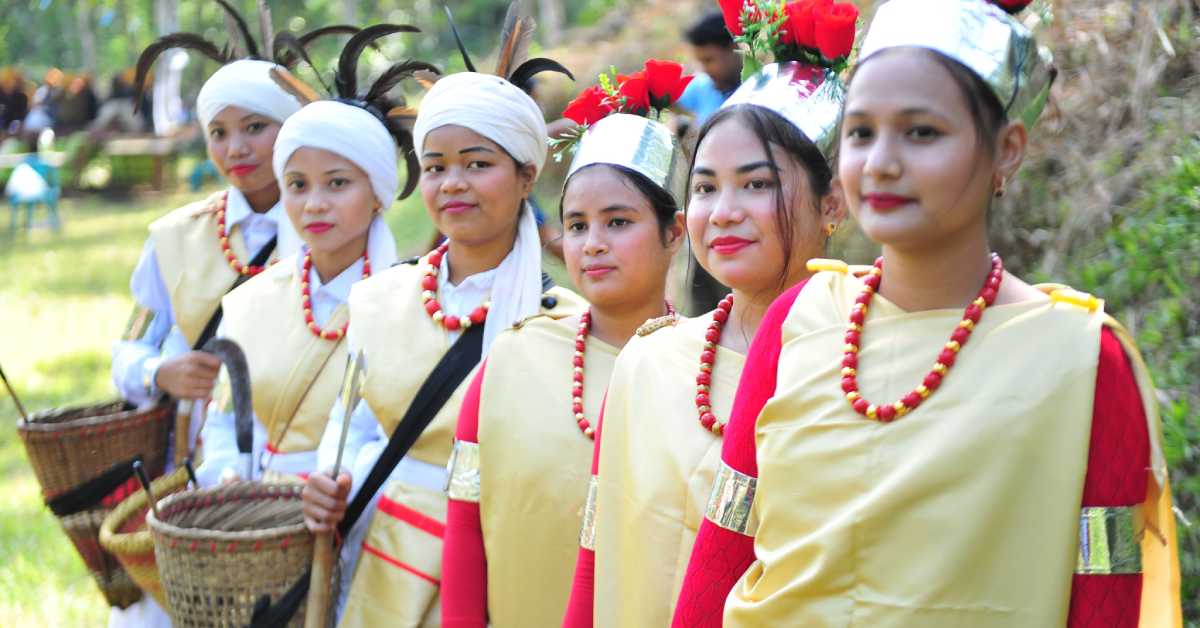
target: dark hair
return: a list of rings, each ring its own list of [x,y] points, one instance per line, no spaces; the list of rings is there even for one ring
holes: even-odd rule
[[[666,232],[674,222],[676,214],[680,211],[678,203],[670,193],[662,187],[654,183],[644,175],[630,168],[621,165],[606,163],[595,163],[584,167],[572,174],[564,184],[563,191],[559,204],[559,217],[561,222],[564,212],[563,201],[567,187],[574,175],[597,166],[605,166],[616,172],[629,185],[644,197],[649,203],[658,223],[661,241],[666,244]]]
[[[697,149],[693,151],[691,168],[694,169],[699,147],[709,132],[723,121],[733,118],[743,122],[759,140],[773,169],[779,171],[778,166],[770,149],[771,144],[779,146],[805,170],[814,200],[819,209],[821,199],[831,191],[833,172],[830,162],[821,152],[819,148],[795,126],[781,115],[764,107],[748,104],[741,104],[721,109],[709,118],[700,129],[696,143]],[[789,253],[793,245],[793,217],[782,194],[776,192],[776,225],[785,253]],[[779,286],[784,288],[790,269],[790,255],[786,255],[778,279]]]
[[[694,46],[716,45],[726,47],[733,47],[733,39],[725,25],[724,19],[720,11],[713,11],[703,16],[691,25],[684,33],[684,37],[688,43]]]

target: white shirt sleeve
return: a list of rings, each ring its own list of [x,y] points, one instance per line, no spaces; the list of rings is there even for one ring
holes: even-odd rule
[[[128,401],[143,406],[158,399],[160,392],[154,384],[157,369],[163,358],[163,345],[172,331],[174,323],[170,301],[157,262],[151,241],[147,240],[131,278],[130,287],[136,302],[154,313],[149,329],[139,340],[119,340],[114,343],[112,357],[112,380],[120,395]]]

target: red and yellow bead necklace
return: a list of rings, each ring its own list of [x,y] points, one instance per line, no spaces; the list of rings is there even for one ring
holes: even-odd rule
[[[696,378],[697,390],[695,401],[699,415],[699,420],[702,427],[721,437],[725,428],[725,422],[719,421],[712,411],[710,396],[712,381],[712,372],[715,360],[718,343],[733,305],[733,294],[731,293],[722,299],[713,313],[713,318],[705,334],[705,343],[700,358],[700,370]]]
[[[591,312],[590,308],[581,315],[575,341],[575,348],[573,357],[572,412],[580,429],[587,438],[594,439],[594,430],[584,413],[583,401],[584,381],[583,371],[584,367],[584,356],[586,348],[586,341],[589,334],[591,322]],[[672,304],[668,300],[665,304],[666,316],[672,316],[676,314]]]
[[[242,275],[253,276],[262,272],[267,266],[243,265],[238,259],[236,253],[232,250],[226,228],[226,212],[228,192],[221,196],[217,210],[217,232],[222,251],[231,268],[238,274]]]
[[[457,331],[467,329],[473,325],[479,325],[484,323],[491,303],[486,301],[471,312],[468,316],[462,317],[444,314],[437,300],[438,280],[438,273],[442,259],[448,249],[449,243],[444,242],[428,254],[426,260],[427,268],[421,283],[423,290],[422,297],[424,308],[433,320],[441,325],[448,331]]]
[[[985,309],[994,303],[1003,278],[1003,265],[999,255],[992,253],[992,267],[979,294],[967,307],[961,320],[940,352],[934,366],[917,387],[892,404],[878,405],[870,403],[859,392],[857,380],[858,357],[861,335],[869,305],[880,283],[882,274],[882,257],[876,260],[874,266],[863,280],[863,287],[851,310],[849,324],[845,337],[841,387],[847,400],[856,412],[874,420],[889,422],[914,410],[939,387],[943,379],[954,364],[958,353],[967,342],[975,326],[979,321]]]
[[[316,324],[313,316],[309,278],[312,265],[311,252],[306,252],[302,264],[301,287],[303,315],[308,329],[319,338],[332,341],[337,341],[344,337],[349,325],[349,320],[338,329],[324,330]],[[362,279],[368,278],[372,272],[368,255],[364,250]]]

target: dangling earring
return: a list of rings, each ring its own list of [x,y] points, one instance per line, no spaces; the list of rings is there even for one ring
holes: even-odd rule
[[[1002,177],[999,181],[999,183],[995,188],[993,193],[994,197],[998,199],[1004,196],[1005,192],[1006,183],[1006,179]]]
[[[824,230],[827,237],[831,237],[837,229],[836,223],[826,223]]]

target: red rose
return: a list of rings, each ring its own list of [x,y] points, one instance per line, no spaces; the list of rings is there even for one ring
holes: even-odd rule
[[[742,35],[743,31],[740,19],[744,0],[717,0],[724,19],[727,30],[735,37]]]
[[[817,48],[817,42],[815,32],[816,15],[819,10],[832,5],[832,0],[798,0],[785,6],[785,13],[786,19],[781,39],[783,43],[806,48]]]
[[[652,59],[647,61],[644,69],[650,105],[657,109],[663,109],[669,106],[680,98],[684,90],[692,80],[692,76],[683,77],[683,67],[678,63],[671,61],[654,60]]]
[[[853,47],[857,21],[859,14],[857,7],[849,3],[839,3],[818,7],[814,12],[815,18],[815,35],[817,47],[826,59],[835,60],[849,55]]]
[[[645,71],[640,71],[628,76],[618,76],[619,86],[618,93],[625,99],[621,111],[638,115],[644,115],[650,108],[650,99],[647,80]]]
[[[564,111],[563,116],[585,126],[596,122],[612,112],[612,108],[606,101],[608,95],[597,85],[586,89],[570,102]]]
[[[1031,3],[1032,0],[990,0],[995,4],[999,6],[1007,12],[1011,14],[1015,14],[1022,10]]]

